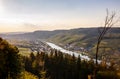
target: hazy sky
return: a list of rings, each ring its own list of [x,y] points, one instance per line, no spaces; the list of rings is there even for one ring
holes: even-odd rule
[[[0,32],[9,32],[22,31],[26,31],[43,30],[47,30],[62,29],[66,29],[84,27],[89,27],[100,26],[103,24],[106,13],[106,8],[107,8],[111,11],[118,11],[116,12],[120,13],[120,0],[0,0]]]

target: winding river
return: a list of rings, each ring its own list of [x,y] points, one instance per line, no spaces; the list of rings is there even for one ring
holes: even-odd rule
[[[52,43],[48,42],[45,42],[52,48],[58,50],[64,53],[66,53],[72,55],[74,54],[76,58],[77,57],[80,55],[81,59],[89,60],[91,59],[87,56],[74,52],[64,49],[61,47]]]
[[[48,45],[52,48],[60,51],[67,54],[72,55],[74,54],[76,58],[77,57],[80,55],[81,59],[84,60],[88,60],[88,62],[91,58],[87,56],[83,55],[79,53],[74,52],[64,49],[61,47],[55,44],[48,42],[46,42],[47,44]],[[98,63],[101,63],[101,60],[98,60]],[[94,62],[97,60],[93,59]],[[107,64],[109,64],[108,62]]]

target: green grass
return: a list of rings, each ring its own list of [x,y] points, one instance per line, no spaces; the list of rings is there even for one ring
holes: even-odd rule
[[[31,52],[29,48],[26,48],[18,47],[19,51],[19,54],[23,56],[29,56]]]
[[[39,79],[37,76],[29,72],[25,71],[24,70],[21,74],[21,77],[17,79]]]

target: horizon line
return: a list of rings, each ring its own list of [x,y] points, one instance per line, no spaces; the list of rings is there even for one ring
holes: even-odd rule
[[[76,28],[64,29],[60,29],[48,30],[39,30],[41,29],[30,31],[16,31],[4,32],[0,32],[0,34],[13,33],[29,33],[32,32],[30,33],[37,31],[55,31],[59,30],[57,31],[62,30],[68,30],[79,29],[92,28],[90,29],[95,28],[102,28],[102,26],[97,26],[99,27],[80,27]],[[113,28],[120,28],[120,26],[113,26],[115,27],[110,27]]]

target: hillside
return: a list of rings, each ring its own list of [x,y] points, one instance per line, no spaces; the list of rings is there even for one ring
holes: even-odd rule
[[[18,39],[31,40],[42,39],[46,39],[50,38],[50,37],[55,35],[61,32],[64,32],[66,30],[57,30],[53,31],[38,31],[30,32],[19,34],[10,34],[12,33],[8,34],[10,33],[4,34],[0,34],[0,36],[6,39]]]
[[[63,45],[69,44],[77,46],[87,47],[85,48],[93,47],[97,41],[98,33],[98,29],[96,28],[81,28],[79,29],[72,29],[68,31],[61,33],[55,35],[48,39],[52,42],[54,42],[60,44],[58,43],[65,44]],[[111,28],[113,29],[109,30],[107,34],[105,35],[104,40],[103,40],[106,45],[108,43],[110,45],[114,45],[110,43],[112,43],[115,42],[113,43],[118,47],[120,47],[119,44],[120,46],[119,38],[120,40],[120,28]],[[117,46],[116,44],[117,42]]]

